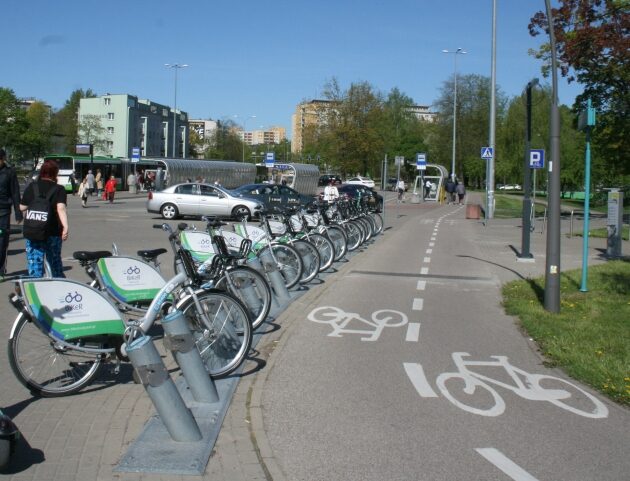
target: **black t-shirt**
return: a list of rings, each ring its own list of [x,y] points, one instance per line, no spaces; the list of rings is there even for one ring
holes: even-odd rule
[[[49,217],[46,227],[46,236],[61,236],[62,228],[57,212],[56,207],[57,203],[67,204],[67,195],[63,187],[51,181],[45,180],[37,180],[38,187],[40,195],[46,197],[52,187],[58,191],[52,199],[54,206],[52,209],[54,215]],[[21,204],[28,206],[33,199],[34,195],[32,182],[26,188],[23,194]]]

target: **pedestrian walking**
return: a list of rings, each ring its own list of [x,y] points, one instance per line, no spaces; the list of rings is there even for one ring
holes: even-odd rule
[[[459,205],[463,205],[464,203],[464,198],[466,193],[464,183],[460,181],[460,182],[457,183],[456,190],[457,196],[458,194]]]
[[[6,270],[7,251],[9,243],[11,210],[13,207],[16,223],[21,223],[23,219],[23,215],[20,209],[20,191],[18,179],[14,169],[10,166],[6,164],[6,153],[4,149],[0,149],[0,280],[4,277]]]
[[[105,194],[110,203],[113,203],[116,190],[116,180],[114,176],[115,175],[111,175],[109,180],[106,182],[105,187]]]
[[[77,182],[76,180],[76,176],[74,171],[72,171],[69,177],[69,179],[71,186],[71,191],[73,196],[75,196],[77,191],[76,186]]]
[[[79,185],[78,194],[81,199],[82,205],[83,208],[87,207],[88,190],[89,190],[88,186],[87,185],[87,177],[85,177]]]
[[[95,190],[96,183],[95,182],[95,177],[91,170],[88,170],[87,178],[87,182],[90,195],[91,196],[94,194]]]
[[[103,190],[103,177],[100,169],[97,169],[97,171],[96,175],[94,179],[96,187],[96,190],[97,198],[100,198],[101,194]]]
[[[425,199],[429,197],[431,191],[432,185],[431,181],[427,179],[424,185],[425,193]]]
[[[404,202],[403,195],[404,197],[405,188],[405,184],[403,179],[399,179],[397,183],[397,187],[398,195],[397,202]]]
[[[453,179],[449,177],[445,185],[445,189],[447,193],[448,200],[448,204],[455,203],[455,191],[456,185]]]
[[[330,180],[328,185],[325,188],[323,194],[323,200],[330,204],[337,200],[339,197],[339,192],[335,184],[334,180]]]
[[[50,265],[53,277],[64,277],[61,253],[62,247],[62,242],[68,240],[69,228],[67,214],[67,195],[64,188],[57,184],[58,164],[52,160],[47,160],[41,168],[39,178],[26,187],[19,207],[22,212],[26,212],[26,219],[24,229],[24,236],[26,240],[26,252],[28,271],[28,275],[34,277],[44,277],[44,258]],[[49,209],[46,216],[37,215],[31,216],[30,212],[37,201],[37,199],[45,198]]]

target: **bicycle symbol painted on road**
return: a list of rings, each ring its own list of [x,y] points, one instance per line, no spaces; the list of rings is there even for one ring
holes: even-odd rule
[[[435,379],[438,389],[452,404],[465,411],[482,416],[495,417],[504,413],[506,406],[505,401],[491,385],[499,386],[513,392],[524,399],[534,401],[546,401],[575,414],[585,417],[595,419],[608,417],[608,409],[600,400],[569,381],[550,375],[529,373],[510,364],[507,356],[491,356],[492,361],[475,361],[463,359],[471,355],[464,352],[453,352],[452,357],[458,370],[454,372],[444,372]],[[414,363],[405,363],[404,368],[420,395],[424,397],[438,397],[428,385],[420,364]],[[512,382],[506,383],[472,370],[472,367],[503,368]]]
[[[82,295],[75,291],[74,295],[70,292],[65,296],[64,301],[67,303],[75,302],[80,303],[83,299]]]
[[[359,314],[346,312],[339,308],[331,306],[323,306],[315,309],[309,313],[307,317],[310,321],[319,323],[330,324],[333,330],[327,335],[330,337],[343,337],[344,334],[356,334],[363,335],[361,341],[377,341],[385,327],[399,327],[408,324],[408,318],[404,313],[394,310],[386,309],[373,312],[371,316],[371,320],[364,319]],[[364,324],[372,329],[352,329],[348,327],[350,323],[359,324]]]

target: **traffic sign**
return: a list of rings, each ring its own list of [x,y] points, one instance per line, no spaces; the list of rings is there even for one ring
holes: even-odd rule
[[[404,156],[395,156],[395,165],[398,166],[404,165]]]
[[[132,148],[132,155],[131,162],[136,163],[140,161],[140,148],[136,147]]]
[[[491,147],[482,147],[481,150],[481,158],[487,160],[492,159],[493,157],[493,148]]]
[[[426,163],[427,165],[426,158],[426,153],[417,153],[416,156],[416,164],[417,170],[426,170]]]
[[[540,169],[544,168],[544,149],[531,149],[529,157],[529,164],[530,168],[536,169]]]
[[[265,163],[266,167],[274,167],[275,157],[275,153],[273,152],[270,152],[266,153]]]

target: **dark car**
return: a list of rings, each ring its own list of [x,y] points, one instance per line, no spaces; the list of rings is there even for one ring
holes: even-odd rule
[[[286,185],[270,184],[261,183],[263,184],[247,184],[232,190],[235,195],[258,200],[264,204],[267,210],[274,206],[280,206],[303,205],[313,202],[314,198],[313,196],[304,195]]]
[[[345,195],[352,199],[353,199],[361,195],[361,197],[368,196],[374,199],[379,211],[382,210],[383,204],[383,196],[381,195],[372,188],[367,187],[363,185],[357,184],[346,184],[338,187],[338,191],[341,195]]]
[[[342,181],[340,176],[335,174],[323,174],[325,175],[321,175],[318,181],[318,186],[324,186],[329,185],[330,181],[335,181],[333,182],[337,185],[341,185]]]

